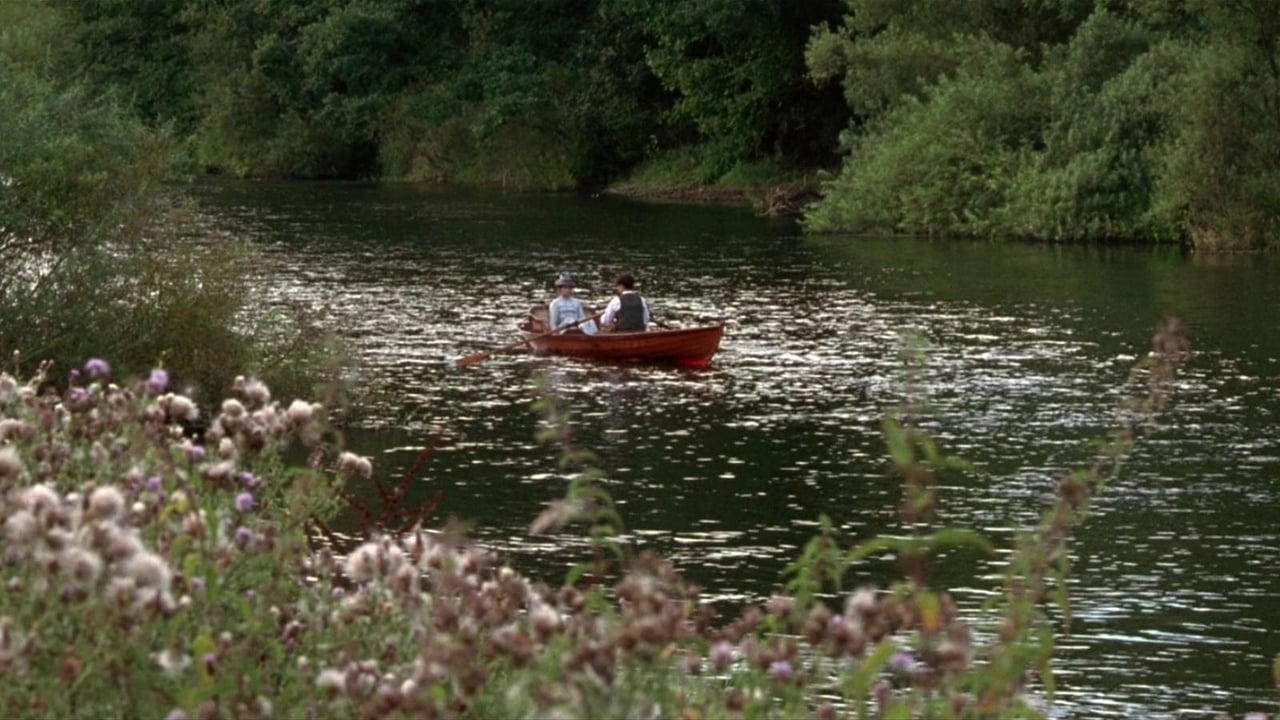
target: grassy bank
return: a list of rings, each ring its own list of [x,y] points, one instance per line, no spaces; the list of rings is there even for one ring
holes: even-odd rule
[[[819,187],[819,171],[812,169],[797,169],[775,160],[736,163],[727,173],[716,175],[710,171],[698,147],[668,152],[641,164],[623,179],[608,185],[603,192],[629,197],[706,202],[723,202],[750,205],[763,215],[773,216],[798,213],[804,204],[816,198]]]

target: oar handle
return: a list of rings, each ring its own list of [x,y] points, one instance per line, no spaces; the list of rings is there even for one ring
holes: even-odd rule
[[[532,336],[513,343],[459,358],[456,362],[456,366],[461,367],[480,362],[495,353],[516,348],[538,339],[567,330],[587,322],[597,319],[603,315],[605,311],[601,311],[592,315],[584,317],[567,325]]]

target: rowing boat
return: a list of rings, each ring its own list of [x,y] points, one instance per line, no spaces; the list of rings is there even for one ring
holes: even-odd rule
[[[675,364],[686,367],[706,367],[718,349],[724,330],[724,323],[714,325],[680,329],[662,329],[630,333],[617,332],[590,334],[579,332],[567,332],[540,335],[524,331],[529,346],[536,354],[562,355],[612,361],[625,361]]]
[[[531,314],[531,318],[519,327],[528,347],[536,354],[569,356],[609,361],[671,364],[696,368],[706,367],[718,350],[724,331],[724,323],[688,328],[666,329],[652,329],[641,332],[606,332],[589,334],[576,330],[547,334],[541,319]]]

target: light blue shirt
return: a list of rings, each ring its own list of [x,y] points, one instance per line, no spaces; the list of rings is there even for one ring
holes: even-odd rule
[[[587,317],[585,308],[580,300],[572,296],[555,298],[550,304],[548,310],[548,319],[551,329],[558,329]],[[588,321],[577,326],[585,333],[590,334],[597,333],[596,321]]]

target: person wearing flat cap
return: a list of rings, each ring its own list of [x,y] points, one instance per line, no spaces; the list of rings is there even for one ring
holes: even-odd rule
[[[611,299],[605,310],[601,319],[601,325],[608,332],[637,332],[646,330],[652,318],[647,302],[635,289],[635,278],[628,273],[617,276],[616,285],[617,295]]]
[[[570,273],[564,272],[556,279],[555,284],[557,296],[550,304],[548,308],[548,319],[550,327],[554,330],[567,326],[579,321],[588,316],[585,308],[580,300],[573,295],[574,281]],[[578,329],[587,334],[595,334],[598,329],[594,320],[577,325]]]

